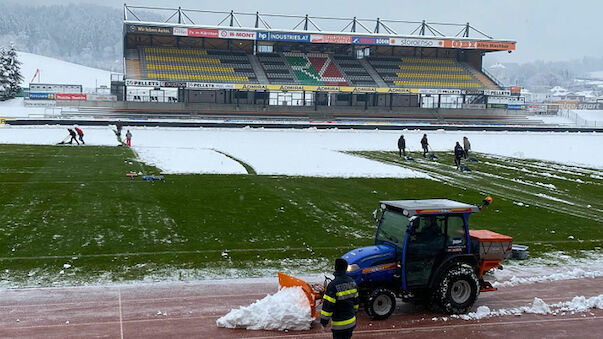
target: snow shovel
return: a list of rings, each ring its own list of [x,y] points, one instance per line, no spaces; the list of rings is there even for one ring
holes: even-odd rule
[[[463,172],[471,172],[471,170],[468,166],[464,165],[460,165],[459,168],[460,171]]]
[[[428,148],[429,149],[431,153],[427,154],[427,158],[430,160],[439,160],[439,157],[436,155],[434,153],[431,147],[429,145]]]
[[[61,142],[57,143],[57,145],[61,145],[66,144],[67,140],[71,138],[71,137],[69,134],[68,136],[64,138]]]

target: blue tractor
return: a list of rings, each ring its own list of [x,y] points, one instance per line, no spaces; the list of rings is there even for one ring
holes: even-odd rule
[[[469,216],[491,202],[488,196],[480,207],[445,199],[381,201],[380,208],[373,213],[378,223],[373,245],[352,250],[342,256],[349,262],[348,275],[354,279],[358,285],[361,303],[369,316],[375,320],[388,318],[396,309],[396,299],[401,299],[406,302],[423,303],[433,306],[448,314],[459,314],[468,312],[476,301],[480,292],[496,290],[483,279],[484,271],[501,266],[500,262],[510,253],[512,238],[489,231],[469,231]]]

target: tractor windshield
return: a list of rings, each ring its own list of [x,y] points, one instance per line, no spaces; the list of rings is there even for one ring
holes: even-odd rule
[[[406,230],[409,224],[409,219],[401,213],[390,210],[386,210],[383,215],[376,235],[375,244],[378,245],[386,242],[394,244],[399,248],[402,249]]]

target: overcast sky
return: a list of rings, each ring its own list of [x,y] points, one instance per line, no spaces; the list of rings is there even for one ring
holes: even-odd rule
[[[537,60],[555,61],[580,58],[584,56],[603,57],[603,0],[576,0],[572,1],[548,0],[511,0],[507,1],[475,0],[393,0],[351,1],[303,0],[294,1],[276,0],[230,0],[210,1],[188,0],[103,0],[26,0],[27,3],[43,4],[94,3],[119,7],[123,7],[124,1],[129,5],[141,5],[213,10],[256,11],[283,14],[307,14],[317,16],[384,18],[416,21],[468,23],[495,38],[510,39],[518,41],[517,50],[511,54],[496,53],[495,58],[503,62],[525,62]],[[399,34],[410,33],[413,28],[406,26],[397,28]],[[450,27],[445,33],[456,34],[459,29]],[[218,22],[207,22],[212,25]]]

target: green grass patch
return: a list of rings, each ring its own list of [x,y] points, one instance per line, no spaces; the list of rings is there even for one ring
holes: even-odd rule
[[[401,160],[392,152],[362,152],[358,155],[439,175],[439,181],[420,179],[324,178],[252,175],[167,175],[165,182],[144,182],[141,178],[129,179],[124,175],[132,171],[159,175],[159,169],[137,161],[133,152],[127,147],[92,147],[0,145],[0,284],[6,286],[69,284],[149,279],[182,279],[212,277],[268,275],[279,269],[295,272],[319,272],[328,269],[333,258],[353,248],[372,244],[375,227],[371,214],[380,200],[446,198],[477,204],[486,192],[494,195],[494,205],[472,217],[472,228],[485,228],[514,236],[517,242],[531,244],[532,253],[572,249],[589,250],[601,245],[601,202],[596,189],[602,184],[601,173],[591,169],[553,168],[556,164],[482,156],[471,174],[458,175],[446,164],[450,160],[443,153],[437,165],[420,159],[412,163]],[[511,180],[515,175],[512,170],[485,163],[489,162],[510,167],[522,166],[556,175],[539,183],[555,185],[556,192],[539,184],[530,185]],[[583,206],[573,210],[556,201],[536,196],[536,191]],[[502,177],[515,187],[499,187],[493,177],[477,175],[482,172]],[[588,202],[591,206],[586,214],[583,205]],[[525,174],[522,180],[537,181]]]

